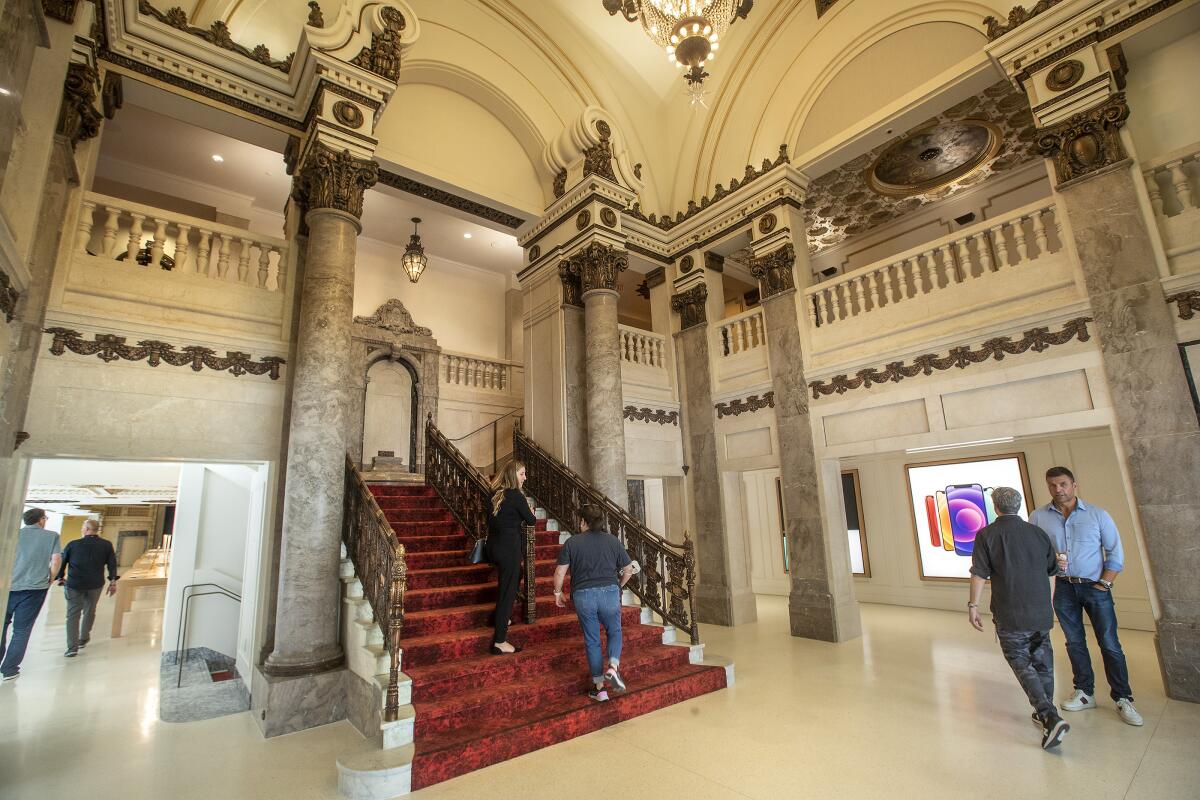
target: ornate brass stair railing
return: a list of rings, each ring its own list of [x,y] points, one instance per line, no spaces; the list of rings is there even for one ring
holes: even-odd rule
[[[477,541],[486,537],[488,533],[491,503],[494,490],[491,484],[454,444],[438,429],[430,414],[426,422],[426,434],[425,475],[427,483],[432,487],[470,538]],[[536,570],[535,531],[532,526],[523,526],[524,540],[525,582],[524,598],[526,622],[536,622]]]
[[[404,598],[407,581],[405,551],[352,459],[347,455],[346,464],[342,539],[357,576],[383,635],[389,655],[389,671],[384,714],[384,721],[398,720],[398,689],[400,666],[400,641],[404,616]]]
[[[657,613],[663,621],[689,633],[692,644],[699,644],[695,596],[695,564],[694,543],[685,532],[683,545],[672,543],[651,531],[556,458],[548,453],[517,429],[514,433],[514,457],[524,462],[527,469],[527,490],[563,525],[574,526],[580,507],[587,504],[598,506],[606,514],[610,532],[617,536],[626,548],[631,558],[642,566],[641,580],[636,578],[627,585],[645,606]]]

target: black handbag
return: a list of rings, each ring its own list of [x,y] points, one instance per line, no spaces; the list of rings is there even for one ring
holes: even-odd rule
[[[486,537],[477,540],[467,557],[469,564],[478,564],[486,562],[485,551]]]

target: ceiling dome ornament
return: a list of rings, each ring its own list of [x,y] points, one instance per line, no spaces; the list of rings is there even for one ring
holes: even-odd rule
[[[951,185],[984,166],[996,156],[1003,142],[1002,132],[992,123],[975,119],[941,123],[915,132],[901,139],[883,151],[866,170],[864,176],[869,187],[879,195],[894,197],[905,197],[930,193]]]
[[[708,75],[703,66],[715,57],[720,45],[720,39],[737,18],[746,18],[753,4],[753,0],[602,0],[604,8],[611,15],[621,14],[630,22],[639,21],[648,37],[665,50],[668,60],[681,69],[688,68],[684,76],[692,90],[699,93],[699,86]]]

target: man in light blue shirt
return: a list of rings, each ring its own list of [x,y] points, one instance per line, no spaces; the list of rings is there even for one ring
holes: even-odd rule
[[[19,532],[0,644],[0,674],[5,682],[18,678],[32,628],[44,603],[51,582],[56,576],[61,565],[61,556],[58,532],[44,529],[48,518],[44,509],[32,508],[23,513],[24,526]],[[12,640],[8,640],[10,625],[13,630]]]
[[[1126,660],[1118,638],[1115,608],[1111,592],[1113,582],[1124,567],[1123,550],[1118,530],[1110,515],[1101,508],[1087,504],[1076,496],[1077,485],[1070,469],[1057,465],[1046,472],[1046,479],[1052,502],[1033,511],[1028,521],[1047,532],[1057,549],[1059,568],[1053,600],[1056,615],[1063,630],[1074,679],[1074,695],[1060,704],[1064,711],[1077,711],[1095,708],[1095,676],[1086,642],[1082,615],[1086,611],[1100,647],[1111,698],[1116,702],[1118,714],[1126,724],[1140,726],[1144,721],[1133,705]]]

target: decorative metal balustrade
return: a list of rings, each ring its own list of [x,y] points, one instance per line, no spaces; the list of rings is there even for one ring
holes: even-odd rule
[[[366,598],[379,625],[389,654],[389,670],[384,715],[385,722],[398,720],[399,703],[400,641],[404,617],[404,599],[407,583],[407,569],[405,551],[352,459],[347,454],[346,463],[342,539]]]
[[[427,483],[432,487],[470,538],[477,541],[487,536],[492,498],[495,490],[491,484],[454,444],[438,429],[430,414],[426,421],[426,444],[425,475]],[[536,598],[535,531],[532,526],[524,526],[525,591],[524,596],[526,622],[536,622]]]
[[[556,458],[548,453],[517,429],[514,433],[514,457],[525,464],[528,476],[526,487],[550,513],[564,525],[574,526],[583,505],[593,505],[605,512],[609,532],[617,536],[631,557],[641,565],[641,575],[626,585],[643,604],[661,617],[663,621],[689,633],[692,644],[699,644],[695,594],[695,560],[694,543],[685,532],[683,545],[673,544],[651,531]]]

